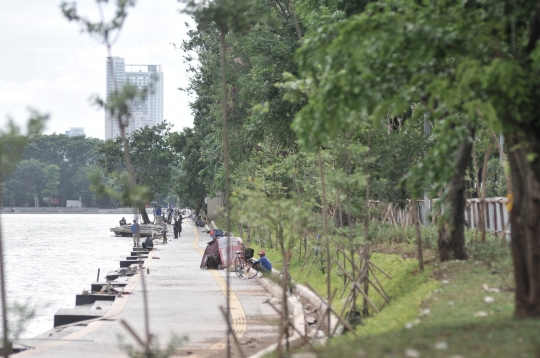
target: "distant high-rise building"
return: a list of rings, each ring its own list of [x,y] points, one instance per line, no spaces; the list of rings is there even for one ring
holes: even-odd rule
[[[138,99],[130,103],[131,115],[129,124],[126,128],[126,135],[140,128],[147,126],[153,126],[163,122],[163,75],[160,65],[126,65],[123,58],[117,57],[107,57],[107,101],[113,91],[113,85],[118,91],[127,83],[136,85],[140,91],[149,87],[154,90],[149,91],[147,98],[142,100]],[[105,118],[105,139],[113,139],[120,135],[120,130],[116,119],[113,119],[106,111]]]
[[[70,127],[69,131],[65,131],[65,135],[69,136],[70,137],[81,136],[85,136],[85,134],[84,127]]]

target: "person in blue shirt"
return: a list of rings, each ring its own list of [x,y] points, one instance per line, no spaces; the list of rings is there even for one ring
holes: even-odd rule
[[[161,224],[161,217],[162,213],[161,206],[158,206],[155,212],[155,219],[156,221],[156,218],[160,218],[154,223],[157,225]]]
[[[139,245],[139,239],[140,227],[136,220],[133,220],[133,224],[131,226],[131,230],[133,237],[133,241],[134,247],[138,247]]]
[[[256,261],[253,263],[253,267],[255,270],[264,274],[266,273],[270,273],[272,269],[272,264],[266,256],[265,252],[266,251],[262,250],[259,253],[260,259]]]

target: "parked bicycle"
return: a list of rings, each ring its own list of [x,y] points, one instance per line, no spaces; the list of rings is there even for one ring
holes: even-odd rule
[[[245,248],[243,243],[242,245],[242,251],[235,251],[234,265],[235,271],[238,277],[244,278],[251,279],[257,276],[258,272],[253,269],[254,274],[252,274],[250,269],[254,260],[253,258],[254,250],[250,248]],[[246,272],[243,270],[247,268]]]

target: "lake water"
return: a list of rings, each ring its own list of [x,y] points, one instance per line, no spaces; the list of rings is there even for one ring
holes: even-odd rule
[[[29,338],[53,328],[53,318],[56,311],[62,308],[73,308],[75,304],[75,295],[81,293],[85,288],[90,290],[90,283],[96,281],[97,271],[101,267],[100,281],[104,281],[104,274],[119,267],[118,260],[124,260],[130,253],[132,245],[132,237],[115,237],[113,233],[109,232],[109,228],[117,225],[122,215],[90,214],[1,214],[1,220],[6,266],[7,296],[9,302],[27,303],[36,308],[36,316],[26,325],[26,329],[20,338]],[[128,221],[132,218],[131,214],[125,216]]]

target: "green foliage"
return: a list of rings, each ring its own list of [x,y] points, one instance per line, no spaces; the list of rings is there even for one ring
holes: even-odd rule
[[[441,285],[430,278],[431,274],[430,269],[419,274],[417,270],[418,266],[416,260],[403,260],[399,256],[374,254],[373,261],[380,267],[392,276],[391,280],[381,275],[379,279],[392,302],[383,308],[380,314],[368,319],[364,320],[364,325],[357,327],[357,333],[362,337],[377,335],[402,330],[405,324],[418,316],[418,308],[425,299],[430,296],[431,291]],[[378,295],[373,295],[372,299],[378,307],[383,307],[384,301]]]
[[[132,132],[127,139],[129,145],[134,178],[135,188],[129,188],[127,176],[127,166],[123,150],[123,140],[119,137],[114,140],[108,140],[99,146],[98,151],[100,158],[97,164],[104,174],[118,183],[115,187],[108,187],[102,182],[95,182],[100,179],[99,174],[93,175],[93,187],[99,194],[111,196],[118,199],[125,205],[134,205],[141,202],[145,203],[151,201],[154,195],[164,195],[169,193],[174,173],[173,168],[178,160],[173,152],[169,140],[171,125],[165,122],[152,127],[145,127]]]
[[[10,119],[5,130],[4,129],[0,130],[0,162],[1,166],[0,173],[0,179],[4,180],[5,177],[13,172],[22,156],[25,148],[28,144],[31,138],[39,134],[43,127],[45,122],[48,118],[48,115],[43,115],[34,110],[31,110],[31,116],[27,124],[27,133],[23,134],[18,126]]]
[[[60,180],[59,182],[60,174],[60,168],[54,164],[44,166],[43,171],[44,188],[41,192],[41,195],[46,198],[49,198],[49,205],[51,204],[52,196],[58,196]]]
[[[17,340],[25,331],[28,326],[28,322],[34,318],[36,314],[36,309],[28,302],[22,303],[16,302],[9,305],[8,309],[9,315],[9,332],[11,340]]]
[[[486,197],[505,197],[508,192],[505,177],[504,171],[504,167],[502,166],[499,158],[496,158],[489,160],[487,169],[488,173],[488,177],[486,179],[487,188],[486,189]]]
[[[224,31],[241,32],[245,31],[256,22],[257,15],[256,10],[257,5],[256,1],[250,0],[195,0],[183,0],[186,4],[185,12],[193,16],[201,24],[210,28],[216,28]]]
[[[102,21],[97,23],[93,22],[86,17],[80,15],[77,10],[77,6],[75,2],[68,3],[63,1],[60,6],[63,15],[70,21],[78,22],[82,29],[82,30],[93,36],[95,36],[106,45],[114,43],[121,29],[128,14],[127,10],[135,5],[136,0],[116,0],[115,17],[109,22],[105,22],[102,17]],[[101,2],[108,2],[106,1],[96,1],[101,10]]]
[[[180,200],[180,205],[183,207],[187,206],[195,208],[199,208],[203,206],[205,196],[212,193],[205,184],[209,182],[208,176],[210,175],[201,154],[203,137],[199,131],[189,128],[185,128],[181,133],[173,132],[170,136],[170,145],[172,149],[180,158],[180,168],[173,187],[173,190]]]
[[[23,159],[17,166],[14,172],[6,178],[3,199],[5,203],[14,206],[22,206],[29,205],[33,207],[34,195],[51,197],[51,191],[43,192],[47,183],[57,182],[56,189],[52,185],[52,196],[60,198],[60,205],[65,205],[65,200],[82,198],[84,206],[108,205],[108,202],[98,202],[94,196],[89,190],[89,183],[87,176],[90,171],[95,170],[94,166],[97,162],[98,156],[97,149],[102,141],[94,138],[78,137],[71,137],[61,134],[53,134],[51,135],[37,135],[32,137],[22,155]],[[52,181],[45,180],[44,168],[52,165],[58,167],[59,177]]]
[[[486,236],[486,241],[484,242],[477,240],[476,231],[470,230],[467,233],[467,251],[469,252],[471,259],[476,260],[482,263],[494,272],[500,275],[501,278],[507,286],[511,286],[513,278],[513,262],[510,248],[507,244],[506,241],[488,232]]]
[[[397,231],[393,225],[374,222],[370,224],[370,234],[371,242],[375,244],[387,245],[400,244],[404,243],[411,244],[416,242],[416,236],[415,229],[413,225],[408,226],[407,228],[401,227]],[[437,228],[433,226],[427,227],[422,226],[420,227],[423,246],[425,248],[436,249],[438,237]]]

